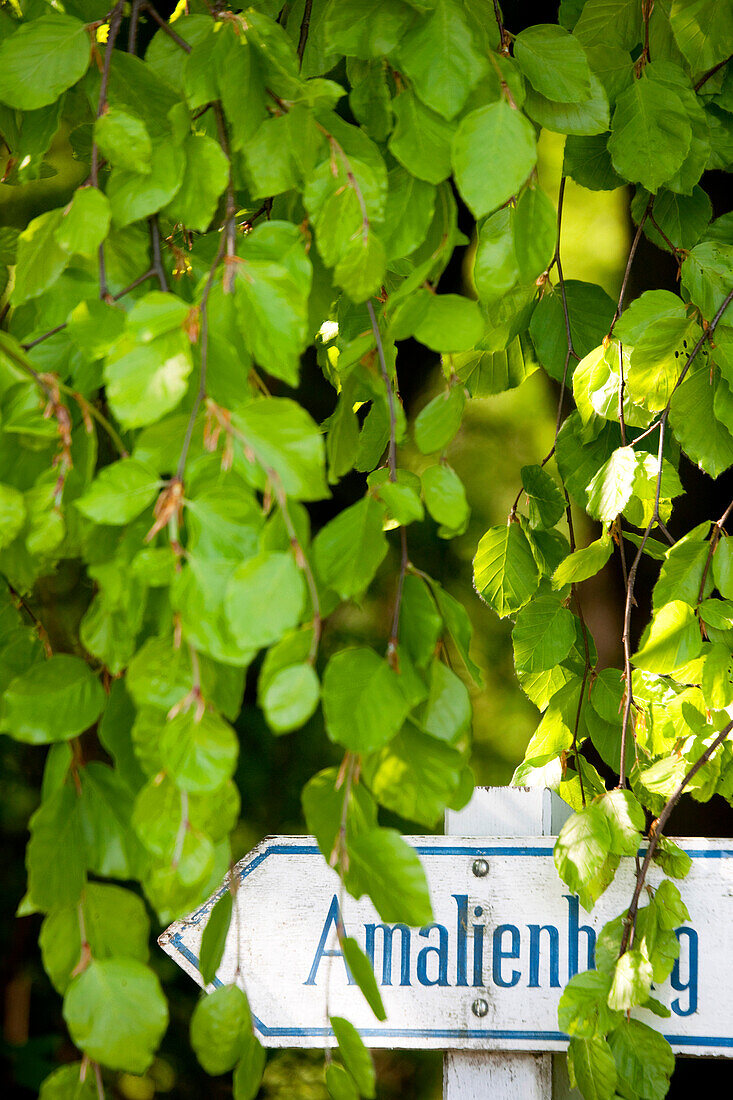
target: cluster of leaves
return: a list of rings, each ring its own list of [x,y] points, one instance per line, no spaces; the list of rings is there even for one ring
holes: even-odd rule
[[[558,25],[536,25],[514,37],[473,0],[309,0],[286,7],[264,0],[246,11],[191,1],[168,24],[148,6],[96,0],[24,0],[0,11],[0,132],[9,151],[4,182],[18,187],[48,174],[47,151],[63,127],[85,180],[67,203],[0,237],[5,304],[0,342],[0,568],[3,578],[0,729],[18,741],[49,746],[40,807],[31,820],[25,912],[43,912],[42,955],[83,1062],[54,1073],[43,1096],[93,1095],[88,1065],[144,1073],[166,1026],[167,1006],[147,959],[148,915],[137,893],[100,879],[135,880],[161,923],[188,912],[217,887],[232,863],[228,837],[238,815],[236,723],[248,667],[258,658],[258,703],[275,736],[301,727],[318,708],[344,762],[315,776],[303,791],[305,822],[350,893],[370,896],[382,919],[420,925],[432,919],[429,892],[418,858],[397,831],[378,825],[377,805],[429,827],[469,799],[470,692],[447,658],[452,651],[475,680],[466,609],[410,561],[407,528],[430,517],[446,540],[464,533],[470,514],[463,483],[444,457],[468,402],[516,387],[540,365],[576,398],[547,461],[521,470],[528,509],[483,536],[475,561],[476,590],[502,616],[513,616],[518,679],[543,716],[516,781],[552,785],[578,809],[557,843],[558,872],[589,907],[641,840],[645,807],[662,816],[686,785],[698,799],[733,792],[725,708],[732,703],[733,571],[721,520],[667,548],[658,540],[681,488],[676,470],[681,449],[713,477],[733,463],[733,322],[728,320],[733,223],[712,218],[700,175],[733,162],[733,22],[715,0],[564,0]],[[685,910],[671,882],[637,913],[643,876],[622,935],[608,927],[600,970],[568,987],[561,1010],[575,1078],[586,1096],[657,1100],[672,1070],[666,1041],[623,1010],[645,1004],[674,959],[669,932]],[[642,231],[681,263],[682,294],[647,292],[623,314],[598,286],[562,279],[558,214],[535,177],[539,129],[567,134],[564,173],[588,188],[636,184],[632,210]],[[236,1100],[255,1096],[264,1064],[243,990],[227,985],[198,1005],[191,1040],[206,1070],[233,1073]],[[597,671],[576,591],[625,541],[639,548],[628,578],[625,671]],[[362,599],[396,539],[395,607],[384,654],[363,643],[319,657],[322,634],[341,603]],[[420,471],[397,461],[408,430],[397,387],[398,346],[409,337],[442,356],[445,387],[411,426]],[[60,653],[33,612],[35,583],[69,560],[86,571],[91,600]],[[353,1027],[332,1019],[343,1063],[329,1062],[326,1082],[333,1098],[374,1095],[372,1064]],[[456,192],[476,218],[475,298],[436,292],[441,275],[459,245]],[[662,560],[653,618],[633,663],[627,638],[640,553]],[[285,387],[298,387],[302,354],[310,347],[334,392],[332,413],[321,426]],[[308,506],[352,470],[364,476],[364,496],[312,535]],[[201,965],[214,976],[235,907],[227,893],[212,919]],[[384,1012],[366,957],[347,939],[344,953],[377,1016]],[[604,526],[595,544],[575,549],[570,500]],[[673,875],[685,861],[658,829],[647,852]],[[622,779],[611,793],[581,751],[587,739]],[[153,17],[160,28],[138,57],[138,25]]]

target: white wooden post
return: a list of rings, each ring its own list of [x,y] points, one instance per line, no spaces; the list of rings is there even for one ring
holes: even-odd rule
[[[553,1075],[553,1055],[510,1052],[455,1051],[444,1054],[444,1100],[553,1100],[561,1100],[577,1093],[571,1093],[560,1057],[556,1056],[557,1072]],[[472,837],[507,837],[556,835],[571,809],[550,790],[519,788],[477,788],[468,806],[458,812],[446,811],[445,835]]]

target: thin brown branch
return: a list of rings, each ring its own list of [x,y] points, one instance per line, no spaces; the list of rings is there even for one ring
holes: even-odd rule
[[[662,811],[650,830],[649,844],[641,867],[638,873],[634,893],[624,923],[624,930],[619,954],[620,958],[628,949],[632,930],[635,924],[640,899],[650,864],[668,821],[683,792],[701,768],[708,762],[719,747],[727,738],[733,729],[733,721],[730,721],[709,746],[693,764],[670,796]]]
[[[140,285],[145,281],[155,276],[156,273],[152,269],[137,277],[134,281],[111,297],[114,302],[118,301]],[[27,351],[44,342],[52,336],[63,330],[67,327],[68,322],[63,322],[30,342],[22,344],[23,349]]]
[[[571,357],[578,358],[574,348],[572,336],[565,283],[560,254],[562,219],[566,181],[566,177],[562,175],[558,198],[557,231],[555,251],[551,265],[557,265],[558,279],[560,289],[566,335],[567,346],[557,411],[553,449],[556,444],[562,421],[562,414],[567,383],[568,370]]]
[[[140,9],[141,5],[141,0],[132,0],[128,38],[127,52],[132,54],[136,53],[137,39]]]
[[[397,481],[396,472],[396,435],[397,423],[395,397],[385,358],[383,344],[379,327],[372,302],[368,300],[367,305],[377,350],[381,374],[386,390],[390,421],[390,430],[388,456],[389,472],[389,479],[393,482]]]
[[[183,443],[176,470],[176,478],[183,482],[186,463],[196,420],[201,405],[206,395],[208,356],[208,342],[209,330],[208,303],[217,270],[223,258],[226,245],[226,239],[223,233],[220,244],[213,264],[209,272],[202,296],[200,307],[200,323],[201,356],[199,386],[189,416]]]
[[[499,47],[501,52],[508,56],[509,52],[510,39],[504,25],[501,11],[498,0],[493,0],[493,5],[495,18],[499,32],[500,40]]]
[[[110,14],[108,34],[105,51],[96,118],[100,118],[106,108],[107,100],[107,95],[114,45],[120,29],[123,15],[124,0],[119,0]],[[100,298],[104,300],[108,295],[104,250],[104,246],[100,243],[98,252],[100,289],[99,294]],[[97,144],[93,140],[92,147],[90,174],[90,181],[93,187],[98,188],[99,184],[99,150]]]
[[[618,413],[620,428],[622,445],[627,446],[626,427],[625,418],[623,404],[624,406],[625,380],[623,358],[623,345],[619,341],[619,375],[618,398]]]
[[[611,324],[608,335],[612,334],[616,322],[622,313],[624,300],[631,271],[632,266],[645,223],[653,207],[654,196],[651,196],[639,223],[637,230],[632,243],[627,262],[617,305]]]
[[[192,46],[184,39],[164,20],[153,6],[149,4],[145,4],[143,10],[147,11],[165,34],[169,37],[183,50],[187,53],[191,53]]]
[[[151,244],[152,259],[151,264],[151,269],[155,274],[158,280],[161,291],[167,292],[169,289],[166,275],[162,260],[161,249],[161,242],[158,219],[157,215],[153,215],[148,220]]]
[[[714,553],[718,544],[723,529],[726,521],[733,510],[733,501],[732,500],[721,517],[715,522],[710,536],[708,550],[697,598],[697,606],[701,603],[704,597],[704,593],[708,575]]]
[[[699,92],[700,88],[714,75],[730,61],[733,55],[730,55],[722,61],[715,65],[700,78],[694,87],[695,92]]]
[[[298,56],[301,67],[309,33],[312,5],[313,0],[305,0],[304,11],[301,23],[297,51]]]
[[[633,696],[630,637],[632,608],[635,602],[634,591],[637,572],[646,543],[655,524],[659,517],[659,506],[661,491],[663,452],[666,426],[666,416],[660,423],[660,433],[658,449],[658,469],[654,510],[643,535],[628,574],[626,589],[624,624],[622,639],[624,654],[624,675],[626,688],[622,722],[619,771],[619,787],[626,787],[626,748]]]
[[[591,669],[590,652],[588,630],[581,604],[578,584],[572,583],[571,590],[580,622],[584,648],[584,669],[576,714],[571,748],[575,758],[576,770],[578,774],[580,786],[582,805],[585,806],[586,802],[578,742],[578,736],[588,675]],[[565,494],[566,504],[566,516],[568,527],[571,552],[575,552],[576,544],[571,504],[566,490]]]
[[[218,101],[213,104],[219,142],[229,164],[229,169],[226,193],[226,206],[224,232],[225,240],[225,251],[228,264],[233,264],[236,251],[236,223],[235,218],[237,206],[233,183],[233,179],[231,163],[231,151],[224,113],[221,105]],[[233,276],[227,273],[224,288],[227,293],[231,291],[231,280]]]
[[[652,209],[650,210],[648,216],[651,223],[667,245],[673,254],[677,256],[684,254],[684,250],[675,246],[663,230],[654,217]]]

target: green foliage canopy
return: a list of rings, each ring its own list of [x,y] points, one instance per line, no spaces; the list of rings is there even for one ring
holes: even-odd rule
[[[369,894],[384,920],[421,924],[432,916],[424,872],[400,833],[378,824],[377,804],[431,827],[469,799],[470,625],[465,609],[409,559],[409,527],[430,517],[446,540],[465,532],[471,502],[444,452],[460,428],[466,404],[515,387],[539,368],[561,384],[557,434],[550,455],[516,473],[520,490],[506,522],[486,531],[475,552],[475,589],[500,617],[512,618],[518,681],[543,714],[515,782],[553,785],[575,810],[556,843],[557,872],[589,909],[643,838],[646,809],[657,817],[619,942],[562,993],[560,1024],[571,1036],[569,1072],[585,1096],[653,1100],[665,1094],[673,1063],[665,1039],[624,1012],[646,1004],[671,955],[669,909],[684,920],[684,902],[668,878],[643,909],[638,907],[650,861],[677,877],[687,868],[662,831],[679,795],[733,797],[732,702],[733,592],[725,515],[673,543],[665,526],[678,496],[680,451],[713,479],[733,464],[733,222],[712,217],[702,172],[733,165],[733,18],[716,0],[562,2],[558,25],[534,25],[515,36],[473,0],[330,0],[240,8],[189,3],[137,50],[140,4],[32,0],[0,8],[0,132],[8,151],[4,183],[21,188],[45,176],[49,146],[62,126],[85,177],[68,202],[0,235],[0,523],[2,730],[16,741],[49,746],[41,803],[30,822],[26,911],[45,914],[40,946],[72,1039],[85,1057],[113,1071],[145,1072],[167,1024],[167,1005],[142,947],[148,922],[135,893],[99,879],[135,880],[161,923],[192,909],[218,885],[231,863],[229,836],[239,809],[234,777],[245,672],[263,650],[257,697],[274,736],[301,727],[322,703],[327,734],[343,753],[341,768],[316,775],[303,794],[305,821],[353,894]],[[680,294],[654,289],[616,306],[599,287],[562,278],[562,181],[558,211],[537,183],[537,138],[541,128],[566,135],[564,175],[593,190],[633,187],[634,253],[642,232],[680,265]],[[256,1095],[264,1063],[244,994],[232,985],[201,1001],[192,1020],[192,1044],[208,1072],[233,1072],[237,1100]],[[623,671],[598,671],[578,586],[620,552],[627,573]],[[380,648],[366,644],[320,653],[331,616],[366,593],[395,543],[398,549],[392,622]],[[82,563],[90,599],[66,652],[55,652],[33,611],[35,585],[67,560]],[[399,395],[400,345],[410,337],[441,357],[444,388],[408,428]],[[343,1063],[330,1063],[325,1078],[332,1097],[375,1095],[372,1061],[348,1020],[332,1020]],[[474,297],[440,292],[440,277],[466,237],[458,230],[456,193],[475,218]],[[661,562],[652,616],[635,654],[629,641],[636,572],[642,554]],[[363,496],[312,534],[309,508],[352,470],[363,476]],[[299,379],[308,349],[332,389],[332,413],[319,425]],[[206,974],[214,975],[233,910],[230,899],[216,909],[204,947]],[[384,1012],[368,964],[353,940],[343,943],[352,970],[377,1016]],[[49,1077],[43,1096],[87,1095],[76,1068]],[[576,547],[573,508],[601,524],[599,538]],[[612,791],[582,752],[590,744],[620,777]],[[401,457],[409,432],[425,462],[418,476]],[[127,940],[109,932],[126,912]]]

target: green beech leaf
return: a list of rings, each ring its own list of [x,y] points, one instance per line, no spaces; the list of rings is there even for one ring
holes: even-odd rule
[[[488,61],[476,47],[472,33],[461,8],[454,0],[436,0],[431,12],[420,20],[402,38],[396,51],[400,69],[413,84],[419,96],[426,105],[448,119],[453,118],[463,106],[470,91],[488,70]]]
[[[155,974],[139,961],[127,958],[111,958],[99,961],[93,960],[80,976],[71,983],[64,1002],[64,1017],[74,1042],[89,1057],[115,1069],[142,1075],[150,1065],[168,1022],[167,1005]]]
[[[24,23],[0,45],[0,102],[24,111],[33,110],[51,103],[83,76],[89,64],[91,44],[84,22],[66,15],[54,12]]]
[[[227,588],[226,615],[231,632],[241,645],[256,648],[273,644],[300,622],[305,602],[305,582],[292,554],[288,552],[264,552],[238,566],[232,574]]]
[[[422,474],[422,487],[426,505],[431,516],[442,526],[438,533],[451,538],[454,533],[464,531],[469,515],[469,509],[463,484],[457,474],[446,463],[428,467]]]
[[[251,1032],[251,1018],[247,997],[237,985],[223,985],[201,998],[198,1002],[191,1019],[190,1030],[191,1044],[202,1067],[211,1075],[219,1075],[231,1071],[238,1061],[244,1045],[246,1032]]]
[[[611,982],[611,975],[598,970],[589,970],[577,974],[571,978],[562,992],[558,1007],[558,1022],[561,1028],[572,1037],[582,1039],[591,1039],[599,1033],[607,1032],[621,1016],[608,1007],[607,1000]]]
[[[85,933],[93,957],[98,959],[123,955],[146,963],[149,955],[148,944],[150,924],[142,899],[119,886],[92,882],[86,884],[81,905]],[[45,969],[59,993],[64,994],[72,978],[72,973],[81,959],[82,947],[79,911],[75,905],[65,908],[55,908],[44,920],[39,940]]]
[[[142,175],[150,174],[151,169],[152,145],[150,137],[143,120],[114,106],[101,115],[94,123],[94,137],[103,156],[114,166]]]
[[[571,612],[562,606],[558,597],[548,595],[537,597],[519,612],[513,634],[516,668],[533,672],[553,668],[566,658],[575,641],[576,634],[574,617]]]
[[[257,461],[268,473],[272,469],[287,496],[301,500],[318,500],[328,495],[325,479],[325,453],[322,436],[308,412],[291,399],[270,397],[250,404],[236,412],[232,419],[235,426],[242,434]]]
[[[211,983],[221,962],[231,922],[233,909],[233,898],[230,890],[226,889],[212,909],[203,932],[199,960],[199,968],[205,984]]]
[[[672,88],[664,87],[642,74],[619,98],[613,118],[609,148],[614,168],[624,178],[641,183],[649,192],[654,192],[680,168],[689,150],[692,137],[691,125],[681,99]]]
[[[459,191],[477,218],[490,213],[517,193],[536,163],[536,142],[533,128],[526,118],[503,101],[472,111],[461,121],[453,143],[453,166]]]
[[[333,1100],[358,1100],[359,1091],[353,1079],[344,1067],[335,1062],[331,1062],[325,1069],[325,1080],[329,1097]]]
[[[565,102],[579,102],[588,97],[591,89],[591,74],[586,55],[580,43],[563,28],[548,24],[538,24],[527,28],[517,36],[514,46],[514,55],[520,68],[535,90],[550,98]]]
[[[568,1048],[568,1063],[573,1077],[585,1100],[614,1100],[616,1085],[616,1069],[612,1051],[604,1038],[572,1038]]]
[[[368,893],[381,918],[389,923],[402,922],[417,928],[432,921],[432,906],[424,870],[416,853],[394,829],[376,828],[359,834],[348,842],[349,859],[358,873],[362,891]]]
[[[81,658],[59,653],[46,661],[36,664],[10,682],[3,697],[0,713],[0,728],[18,740],[38,744],[71,739],[90,727],[101,716],[105,703],[105,695],[100,683],[86,663]]]
[[[597,473],[587,487],[588,495],[587,510],[592,517],[607,523],[612,521],[625,507],[631,496],[637,471],[638,457],[632,447],[628,446],[617,449]]]
[[[733,13],[724,5],[719,5],[708,0],[695,0],[691,3],[684,0],[673,0],[669,14],[671,27],[678,45],[694,74],[709,69],[727,57],[733,37]]]
[[[344,510],[318,533],[313,545],[314,562],[320,579],[335,590],[344,599],[360,596],[367,588],[387,553],[387,542],[383,532],[383,506],[369,494],[360,501]]]
[[[98,248],[107,235],[110,225],[110,216],[109,203],[105,195],[95,187],[83,187],[76,191],[70,205],[64,212],[62,220],[55,232],[56,240],[63,250],[70,254],[80,254],[86,256],[96,255]]]
[[[572,891],[579,895],[581,905],[588,911],[612,880],[618,858],[612,859],[613,836],[606,815],[595,803],[592,803],[570,817],[562,827],[554,848],[554,861],[559,875]]]
[[[289,732],[300,727],[311,717],[318,705],[320,694],[320,684],[312,665],[305,663],[289,665],[277,672],[269,682],[262,697],[262,707],[269,726],[277,734]]]
[[[380,1020],[386,1020],[386,1014],[371,964],[355,940],[346,936],[341,943],[345,959],[351,973],[375,1016]]]
[[[229,173],[228,159],[218,143],[204,135],[189,135],[184,146],[186,161],[183,182],[167,208],[166,212],[173,220],[181,223],[188,228],[204,232],[213,218],[219,197],[226,187]]]
[[[103,468],[85,494],[74,505],[87,517],[97,523],[122,526],[134,519],[150,506],[158,494],[161,483],[154,472],[132,458],[126,458]]]
[[[539,582],[539,577],[529,543],[526,536],[517,523],[491,528],[480,540],[474,563],[474,583],[479,594],[502,617],[517,611],[527,603],[534,593]]]
[[[371,752],[387,743],[398,732],[409,710],[409,702],[401,686],[400,679],[387,662],[370,649],[363,647],[341,650],[330,658],[324,674],[322,692],[324,716],[327,733],[332,740],[355,752]]]
[[[87,1069],[86,1063],[76,1062],[59,1067],[43,1081],[39,1095],[39,1100],[95,1100],[98,1094],[94,1075],[86,1071],[84,1080],[80,1079],[82,1071]]]
[[[552,583],[554,588],[561,588],[568,584],[578,583],[591,577],[600,571],[609,559],[613,551],[613,543],[609,534],[605,531],[601,538],[586,547],[576,551],[567,556],[558,566],[553,574]]]
[[[30,820],[30,840],[26,852],[29,891],[35,905],[45,911],[77,905],[86,882],[86,858],[79,802],[76,792],[71,785],[65,784],[43,801]]]
[[[194,707],[178,714],[167,722],[160,743],[160,756],[162,765],[179,788],[191,792],[217,791],[232,775],[236,764],[238,749],[237,738],[231,726],[215,712],[207,710],[199,716]]]
[[[0,489],[0,550],[11,544],[20,533],[25,525],[27,513],[23,494],[10,485],[1,484]]]
[[[632,659],[635,665],[650,672],[667,673],[696,658],[701,652],[702,644],[698,622],[693,609],[687,604],[679,600],[673,600],[661,607],[654,615],[651,623],[644,632],[639,648]]]
[[[259,1091],[265,1066],[266,1056],[264,1049],[252,1033],[248,1033],[245,1039],[238,1062],[233,1075],[233,1090],[234,1100],[254,1100]]]
[[[428,107],[409,89],[403,89],[391,103],[395,118],[395,127],[389,141],[389,149],[399,163],[417,179],[434,184],[440,183],[451,174],[451,146],[456,126]]]
[[[374,1066],[371,1055],[365,1046],[358,1032],[350,1022],[342,1017],[332,1016],[330,1022],[337,1040],[340,1053],[346,1066],[358,1087],[359,1093],[362,1097],[372,1098],[376,1095],[375,1091],[376,1081]]]
[[[623,1021],[610,1035],[609,1041],[616,1065],[618,1083],[624,1091],[631,1091],[645,1100],[662,1100],[667,1093],[670,1077],[674,1068],[674,1056],[666,1039],[656,1031],[640,1021],[633,1019]]]
[[[56,236],[63,220],[63,210],[59,209],[46,212],[33,219],[19,236],[18,241],[13,299],[16,304],[38,297],[56,282],[70,261],[70,255],[57,241]]]
[[[545,529],[554,527],[565,512],[565,503],[562,493],[554,479],[539,466],[523,466],[520,475],[527,498],[530,526],[534,529]]]

